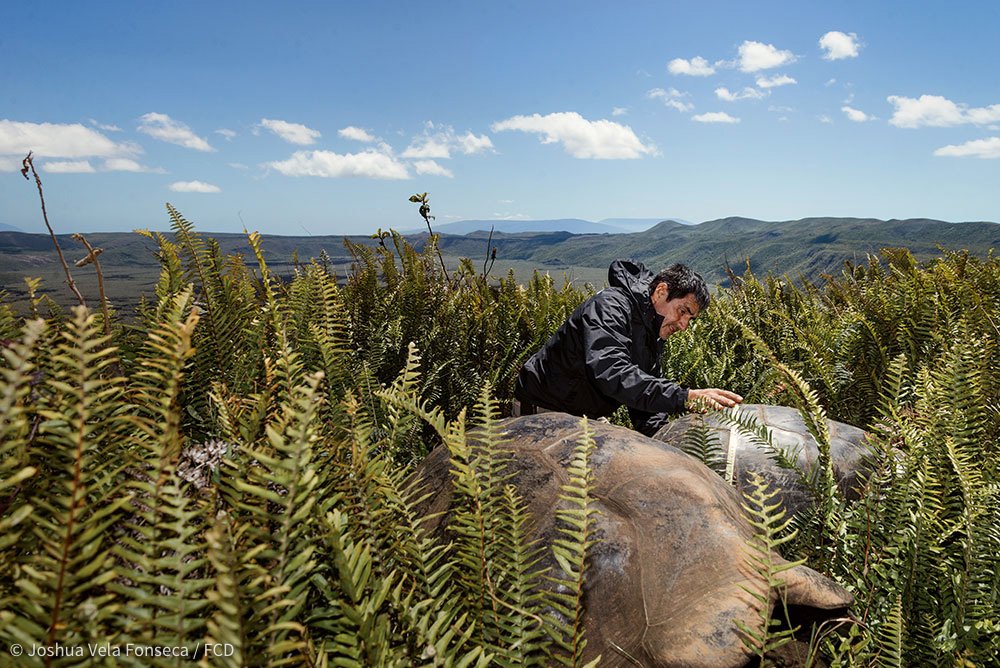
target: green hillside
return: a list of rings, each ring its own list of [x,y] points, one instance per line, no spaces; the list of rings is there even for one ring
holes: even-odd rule
[[[562,232],[495,233],[491,240],[487,232],[440,236],[440,247],[448,265],[454,267],[464,257],[472,259],[477,268],[488,255],[490,244],[497,249],[497,260],[490,271],[495,277],[513,270],[520,280],[525,280],[535,268],[600,287],[607,267],[615,258],[632,257],[652,268],[659,268],[678,261],[691,265],[714,284],[725,284],[727,265],[742,274],[748,264],[754,272],[818,280],[825,274],[838,274],[846,261],[858,262],[886,247],[908,247],[918,260],[927,260],[945,250],[965,249],[982,258],[1000,246],[1000,225],[988,222],[950,223],[928,219],[888,220],[848,218],[812,218],[777,222],[731,217],[688,226],[668,220],[644,232],[627,234],[573,234]],[[113,300],[132,302],[137,293],[148,293],[158,273],[155,242],[136,233],[95,233],[87,236],[91,244],[105,249],[100,259],[106,276],[119,294],[111,294]],[[58,286],[65,280],[50,239],[46,235],[0,231],[0,285],[16,302],[26,298],[25,276],[41,277],[47,286]],[[324,254],[338,275],[346,276],[353,260],[344,240],[371,246],[378,242],[367,236],[265,236],[265,246],[274,271],[279,275],[291,276],[295,257],[304,260]],[[212,234],[224,254],[251,254],[245,234]],[[67,235],[58,236],[70,262],[83,256],[81,245]],[[85,294],[96,294],[96,278],[90,270],[74,272]],[[427,232],[406,237],[420,250],[427,242]],[[65,290],[53,290],[55,300],[66,300]]]

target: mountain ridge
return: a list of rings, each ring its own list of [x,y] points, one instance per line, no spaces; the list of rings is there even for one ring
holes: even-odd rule
[[[918,260],[926,260],[945,251],[966,250],[981,258],[1000,247],[1000,224],[984,221],[953,223],[923,218],[910,219],[834,218],[813,217],[786,221],[764,221],[733,216],[688,226],[668,219],[643,232],[574,234],[561,231],[508,233],[479,231],[462,235],[440,234],[438,246],[453,267],[461,256],[472,259],[476,267],[495,247],[498,255],[492,274],[501,275],[513,268],[523,277],[533,269],[556,271],[598,282],[613,259],[633,257],[655,271],[674,262],[684,262],[703,275],[712,284],[726,283],[728,266],[742,273],[744,266],[759,274],[788,275],[794,279],[820,280],[823,275],[839,273],[845,262],[864,262],[883,247],[907,247]],[[23,276],[43,276],[50,287],[64,281],[49,235],[0,230],[0,290],[23,293]],[[101,261],[106,277],[136,281],[131,289],[148,290],[158,272],[154,241],[133,233],[87,233],[90,244],[104,248]],[[263,246],[268,262],[292,272],[295,254],[303,262],[324,252],[339,275],[344,276],[355,260],[345,246],[345,240],[372,247],[379,243],[369,235],[285,236],[263,234]],[[216,238],[224,254],[241,253],[248,258],[253,257],[244,234],[203,232],[203,236]],[[81,246],[67,235],[58,236],[69,263],[85,255]],[[404,235],[419,250],[427,246],[427,230]]]

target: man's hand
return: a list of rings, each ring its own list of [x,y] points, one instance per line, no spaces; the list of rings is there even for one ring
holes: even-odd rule
[[[694,389],[689,390],[686,409],[702,412],[708,409],[712,409],[719,410],[732,407],[742,402],[743,397],[733,392],[727,390],[712,388]]]

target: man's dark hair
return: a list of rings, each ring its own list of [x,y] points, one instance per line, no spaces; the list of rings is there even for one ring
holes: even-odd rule
[[[654,277],[650,285],[650,293],[655,290],[659,283],[666,283],[668,287],[668,299],[682,298],[689,294],[693,294],[700,310],[705,310],[710,302],[710,295],[706,284],[701,276],[685,265],[679,263],[675,263],[662,271]]]

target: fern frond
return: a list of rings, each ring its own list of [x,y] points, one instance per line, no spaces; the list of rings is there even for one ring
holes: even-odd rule
[[[559,569],[549,576],[558,589],[549,593],[547,602],[557,614],[549,616],[556,647],[551,653],[551,659],[567,666],[582,666],[586,643],[583,619],[587,556],[595,541],[594,529],[596,509],[592,495],[593,475],[590,465],[590,458],[596,446],[587,418],[581,418],[581,433],[567,470],[568,480],[561,488],[560,503],[555,512],[559,537],[552,541],[551,550]]]

